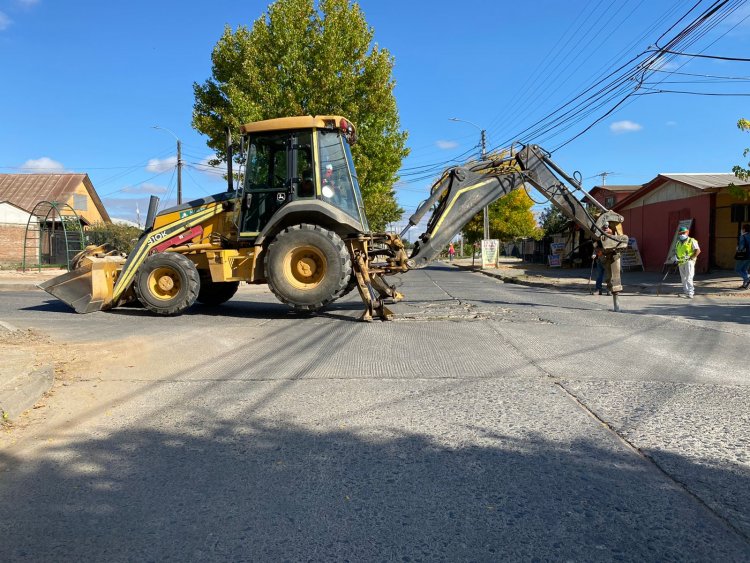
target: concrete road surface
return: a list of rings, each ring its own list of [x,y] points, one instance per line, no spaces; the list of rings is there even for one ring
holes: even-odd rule
[[[746,362],[750,332],[750,299],[622,296],[623,313],[611,313],[611,298],[506,284],[489,277],[440,265],[400,277],[407,300],[394,306],[397,322],[356,323],[362,305],[351,295],[316,317],[295,318],[263,288],[246,287],[229,303],[214,310],[197,306],[180,318],[156,318],[137,308],[78,316],[40,292],[8,292],[0,301],[0,320],[48,337],[46,352],[65,369],[53,394],[21,424],[2,433],[0,457],[0,560],[351,561],[496,561],[503,560],[750,561],[750,372]]]

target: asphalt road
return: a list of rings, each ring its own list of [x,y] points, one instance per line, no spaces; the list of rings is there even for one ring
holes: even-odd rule
[[[263,288],[244,287],[236,299],[216,310],[196,307],[180,318],[155,318],[136,308],[78,316],[40,292],[6,292],[0,299],[0,320],[47,333],[73,357],[81,376],[56,389],[54,395],[0,446],[0,560],[131,560],[490,561],[507,560],[750,561],[750,370],[746,369],[750,326],[750,299],[697,297],[692,303],[672,297],[622,296],[623,313],[612,313],[610,298],[504,284],[492,278],[439,265],[402,277],[406,301],[393,306],[397,322],[356,323],[361,304],[351,296],[319,316],[294,318]]]

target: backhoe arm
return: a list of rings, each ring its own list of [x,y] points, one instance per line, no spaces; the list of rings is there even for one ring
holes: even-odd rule
[[[425,232],[418,238],[408,264],[411,269],[425,266],[437,256],[441,251],[482,208],[523,185],[524,177],[511,158],[482,161],[448,169],[433,187],[430,198],[421,204],[409,220],[409,224],[401,234],[402,238],[408,230],[420,221],[429,209],[434,208]]]
[[[621,223],[623,219],[620,215],[606,209],[583,190],[579,182],[565,173],[549,158],[549,154],[536,145],[527,145],[515,154],[506,154],[446,170],[432,187],[430,197],[419,206],[400,236],[384,233],[371,235],[369,241],[372,246],[352,247],[351,252],[355,259],[355,273],[362,298],[367,308],[362,318],[388,318],[391,314],[383,304],[383,300],[388,298],[396,300],[401,297],[395,288],[384,281],[382,277],[425,266],[438,256],[445,247],[483,207],[527,184],[534,187],[567,217],[581,227],[603,250],[609,288],[614,296],[615,311],[619,310],[616,295],[622,290],[620,274],[620,252],[627,247],[628,237],[622,233]],[[431,209],[433,213],[428,220],[425,232],[419,236],[411,255],[407,256],[402,240],[409,229],[418,224]],[[600,211],[595,217],[575,195],[574,191],[580,191]],[[605,225],[612,229],[608,234],[604,229]]]
[[[623,217],[607,210],[587,194],[591,202],[602,211],[597,217],[592,216],[584,205],[566,185],[570,185],[574,190],[582,190],[580,184],[559,168],[539,146],[527,145],[513,156],[476,162],[447,170],[434,185],[430,197],[417,210],[409,220],[409,225],[401,235],[403,237],[408,229],[417,224],[431,207],[435,210],[428,221],[426,231],[419,237],[408,263],[410,269],[424,266],[436,257],[440,252],[482,208],[527,183],[534,187],[566,216],[577,224],[594,240],[600,240],[606,251],[622,250],[627,246],[627,239],[620,227]],[[614,234],[606,235],[603,230],[605,223],[610,226]]]

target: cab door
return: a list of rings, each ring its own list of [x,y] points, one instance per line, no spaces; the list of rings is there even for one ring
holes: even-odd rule
[[[314,198],[316,194],[314,189],[311,135],[311,131],[295,132],[284,131],[254,135],[248,139],[243,207],[240,238],[251,239],[256,238],[278,210],[291,200],[302,198]]]
[[[279,208],[283,206],[289,198],[290,185],[289,178],[289,154],[290,134],[285,132],[251,136],[248,141],[247,163],[244,182],[243,212],[240,237],[244,239],[255,238]]]

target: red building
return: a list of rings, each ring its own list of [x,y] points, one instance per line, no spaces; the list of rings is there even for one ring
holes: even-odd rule
[[[741,224],[750,221],[750,185],[731,174],[719,173],[715,174],[661,174],[615,204],[612,209],[624,217],[623,230],[637,241],[645,269],[649,271],[662,271],[678,224],[682,220],[693,219],[691,236],[697,239],[702,251],[696,263],[696,272],[705,272],[712,268],[730,269],[734,267],[734,254]]]
[[[642,187],[641,185],[606,185],[604,186],[596,186],[589,191],[589,194],[606,208],[611,209],[621,201]]]

